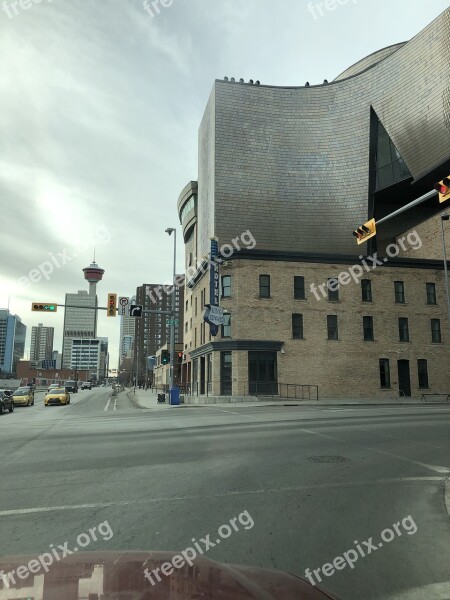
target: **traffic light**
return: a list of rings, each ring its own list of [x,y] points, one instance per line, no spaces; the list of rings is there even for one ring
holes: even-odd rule
[[[439,202],[441,203],[450,200],[450,174],[449,176],[445,178],[441,181],[435,184],[434,189],[438,190],[439,196]]]
[[[56,312],[57,310],[57,304],[55,303],[43,303],[33,302],[32,305],[32,311],[47,312]]]
[[[116,317],[117,313],[117,294],[113,293],[109,293],[108,295],[107,308],[107,316],[110,317]]]
[[[170,352],[167,350],[162,350],[161,355],[161,364],[166,365],[170,363]]]
[[[376,226],[375,219],[371,219],[371,220],[367,222],[363,225],[358,228],[357,230],[353,231],[353,235],[357,238],[357,244],[361,244],[365,242],[372,237],[376,236]]]
[[[178,362],[181,363],[182,363],[183,359],[183,352],[178,352],[177,356],[178,358]]]

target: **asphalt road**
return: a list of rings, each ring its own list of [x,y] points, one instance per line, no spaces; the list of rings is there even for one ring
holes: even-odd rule
[[[324,587],[344,599],[441,600],[450,598],[450,519],[444,503],[444,483],[450,473],[450,406],[328,408],[282,406],[238,408],[170,407],[166,410],[144,410],[134,407],[124,392],[112,399],[110,387],[75,393],[69,406],[44,408],[42,394],[36,394],[35,407],[21,408],[0,417],[2,460],[0,474],[0,555],[41,553],[66,541],[73,550],[78,535],[107,521],[96,541],[89,542],[84,550],[182,550],[209,536],[212,544],[206,554],[214,560],[286,570],[304,577],[307,568],[321,576]],[[317,569],[352,550],[344,567],[328,576]]]

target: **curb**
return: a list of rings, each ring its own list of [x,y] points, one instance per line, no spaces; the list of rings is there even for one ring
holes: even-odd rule
[[[450,476],[445,479],[444,484],[444,504],[448,515],[450,518]]]

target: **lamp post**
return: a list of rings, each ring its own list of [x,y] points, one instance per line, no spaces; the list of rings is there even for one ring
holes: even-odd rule
[[[170,325],[170,366],[169,375],[170,379],[169,388],[169,403],[171,403],[172,397],[171,399],[172,390],[174,386],[174,366],[175,344],[175,300],[176,296],[175,291],[176,262],[176,228],[168,228],[164,231],[170,236],[173,232],[174,236],[173,272],[172,284],[173,283],[172,301]]]
[[[449,329],[450,327],[450,296],[448,274],[446,251],[445,237],[444,228],[444,221],[448,221],[450,219],[450,215],[444,212],[441,216],[441,225],[442,241],[443,251],[444,267],[445,281],[447,300],[448,319]]]

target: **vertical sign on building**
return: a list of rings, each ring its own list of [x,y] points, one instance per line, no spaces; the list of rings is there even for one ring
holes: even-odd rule
[[[219,329],[219,325],[223,324],[224,320],[223,315],[223,309],[219,306],[220,302],[219,262],[217,260],[219,256],[218,242],[217,238],[211,238],[210,259],[210,302],[206,309],[204,316],[204,320],[209,324],[211,335],[216,336]]]

